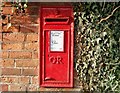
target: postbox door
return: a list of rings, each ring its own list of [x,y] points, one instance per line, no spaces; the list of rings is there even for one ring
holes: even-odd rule
[[[70,46],[69,42],[70,44],[70,31],[56,30],[58,31],[54,30],[50,30],[52,31],[45,31],[45,54],[46,58],[44,62],[45,62],[45,63],[44,67],[45,65],[44,71],[45,69],[44,79],[46,82],[63,83],[63,82],[65,83],[69,82],[69,77],[70,71],[69,73],[70,69],[69,71],[70,62],[69,59],[70,55],[69,54]]]

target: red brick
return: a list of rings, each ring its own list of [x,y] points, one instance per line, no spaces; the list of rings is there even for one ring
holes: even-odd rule
[[[29,18],[32,24],[39,24],[40,22],[39,15],[34,15],[36,16],[30,15]]]
[[[38,91],[38,90],[37,86],[29,85],[28,90],[31,91]]]
[[[30,58],[31,60],[32,56],[32,53],[28,51],[13,51],[9,52],[9,58],[22,59],[29,59]]]
[[[38,60],[15,60],[16,64],[16,67],[37,67],[38,65]]]
[[[0,34],[2,31],[2,20],[0,18]]]
[[[39,15],[39,7],[35,6],[28,6],[26,13],[30,14],[28,15],[34,15],[32,14],[36,15]]]
[[[3,41],[6,42],[23,42],[24,40],[24,34],[22,33],[3,33]]]
[[[2,41],[2,33],[0,33],[0,44]]]
[[[38,80],[39,82],[38,78],[39,79],[37,76],[36,77],[32,77],[32,82],[31,83],[35,85],[35,84],[38,85],[39,84]]]
[[[2,52],[0,47],[0,62],[2,58]],[[1,46],[1,45],[0,44],[0,46]]]
[[[2,74],[2,68],[0,66],[0,77]],[[0,60],[0,62],[1,62],[1,61]]]
[[[12,6],[12,3],[10,2],[4,2],[4,5],[7,6]]]
[[[2,55],[1,54],[2,58],[8,58],[8,52],[7,51],[3,51],[1,52],[0,52]]]
[[[10,59],[2,59],[2,67],[14,67],[14,60]]]
[[[33,32],[31,33],[38,32],[39,29],[37,28],[39,27],[34,24],[33,25],[29,24],[31,25],[27,25],[23,24],[25,25],[20,25],[20,32],[29,33]]]
[[[37,73],[37,69],[23,69],[22,71],[22,75],[28,76],[32,76],[39,75]]]
[[[20,24],[24,25],[26,23],[24,22],[29,23],[27,21],[32,21],[30,20],[26,20],[28,16],[21,16],[17,15],[19,16],[13,16],[11,19],[11,23],[14,24]]]
[[[19,77],[19,84],[29,84],[30,82],[29,83],[30,79],[29,77]]]
[[[6,84],[2,84],[0,85],[1,89],[0,91],[4,92],[2,91],[8,91],[8,85]]]
[[[3,43],[2,46],[2,50],[22,50],[22,45],[24,44],[20,43]]]
[[[37,15],[26,15],[22,16],[13,16],[11,19],[11,23],[14,24],[18,24],[25,25],[28,26],[26,24],[30,25],[33,24],[38,24],[39,23],[38,20],[39,16]]]
[[[2,51],[0,51],[0,58],[2,58]],[[0,46],[0,48],[1,48],[1,47]]]
[[[32,41],[33,42],[38,41],[38,34],[32,33],[30,34],[28,34],[26,40],[27,41]]]
[[[5,77],[0,77],[0,82],[2,83],[6,83],[7,82],[7,78]]]
[[[19,27],[20,29],[19,25],[15,25],[17,26],[13,25],[6,31],[11,32],[19,32],[20,31]]]
[[[18,77],[8,77],[7,80],[8,83],[18,83],[19,79],[18,81]]]
[[[28,27],[23,25],[22,25],[20,27],[20,32],[25,33],[26,33],[35,32]]]
[[[38,50],[39,46],[38,48],[38,43],[26,43],[25,45],[25,49],[30,50]]]
[[[21,70],[16,68],[2,68],[2,70],[1,74],[4,75],[21,75]]]
[[[6,24],[4,27],[3,25],[3,31],[1,32],[10,32],[8,33],[13,32],[19,32],[19,26],[17,26],[11,25],[8,29]]]
[[[8,91],[26,91],[27,87],[25,85],[15,84],[10,84],[12,85],[8,85],[10,86],[10,90]]]
[[[19,82],[18,77],[1,77],[1,82],[4,83],[19,83],[18,80]]]
[[[17,68],[18,67],[37,67],[38,65],[38,60],[15,60]]]
[[[2,67],[3,64],[2,64],[2,58],[0,58],[0,68]],[[0,54],[1,55],[1,54]],[[1,69],[0,69],[1,70]]]
[[[13,14],[13,8],[11,7],[2,7],[3,13],[4,14],[11,14],[9,15]]]
[[[3,5],[3,1],[5,0],[0,0],[1,7]]]
[[[34,51],[33,54],[33,59],[38,59],[38,51]]]
[[[20,19],[22,19],[22,16],[18,16],[14,15],[12,16],[11,17],[11,23],[14,25],[19,25],[23,22],[21,21],[25,21]]]

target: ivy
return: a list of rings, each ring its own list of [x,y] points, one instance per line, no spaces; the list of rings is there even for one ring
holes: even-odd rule
[[[80,79],[83,83],[83,87],[85,91],[97,91],[102,93],[110,91],[115,91],[113,92],[119,93],[120,91],[120,65],[120,18],[120,2],[109,3],[101,2],[102,3],[94,2],[86,2],[84,3],[73,3],[74,7],[75,27],[75,67],[78,73],[79,80]]]

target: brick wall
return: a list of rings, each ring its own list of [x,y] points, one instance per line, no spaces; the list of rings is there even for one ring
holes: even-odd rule
[[[26,13],[21,15],[22,14],[15,14],[17,13],[13,12],[13,8],[11,7],[11,3],[5,3],[5,5],[1,7],[1,11],[2,10],[1,14],[5,16],[5,18],[1,20],[0,21],[1,22],[0,24],[5,24],[2,26],[0,26],[1,27],[0,32],[0,62],[0,91],[43,91],[55,91],[67,90],[71,91],[72,90],[77,91],[81,90],[80,83],[77,79],[77,77],[75,74],[74,88],[70,89],[60,88],[39,88],[39,77],[38,79],[39,73],[39,61],[38,57],[39,41],[39,5],[40,7],[41,3],[28,3],[28,6],[26,10],[25,9]],[[11,25],[8,29],[8,22],[10,20]]]

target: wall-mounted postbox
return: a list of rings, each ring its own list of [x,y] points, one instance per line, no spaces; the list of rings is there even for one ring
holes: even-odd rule
[[[74,20],[73,15],[73,10],[71,6],[60,6],[44,7],[44,6],[40,8],[40,86],[43,87],[73,87],[73,39]]]

